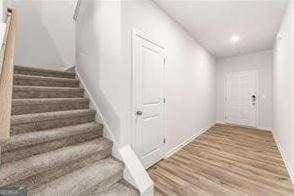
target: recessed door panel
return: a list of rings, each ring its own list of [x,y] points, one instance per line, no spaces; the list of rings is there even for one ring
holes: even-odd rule
[[[133,35],[134,59],[134,78],[135,86],[134,90],[135,98],[135,113],[134,120],[136,129],[135,146],[135,151],[140,158],[146,168],[160,160],[163,156],[164,136],[165,138],[164,129],[164,84],[163,86],[164,78],[164,48],[149,40],[141,35],[135,34]]]

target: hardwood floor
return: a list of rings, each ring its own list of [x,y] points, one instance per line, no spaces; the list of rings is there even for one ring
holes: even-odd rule
[[[290,181],[286,169],[279,152],[272,135],[270,132],[224,125],[216,125],[169,158],[161,161],[149,169],[148,172],[153,180],[155,185],[155,195],[173,196],[177,195],[181,196],[212,195],[254,195],[258,196],[281,195],[294,195],[294,186]]]

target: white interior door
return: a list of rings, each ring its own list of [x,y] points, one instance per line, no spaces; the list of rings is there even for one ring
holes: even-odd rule
[[[227,73],[226,75],[225,82],[225,122],[239,125],[257,127],[257,116],[258,82],[258,70],[253,70],[251,71],[247,71]]]
[[[164,65],[165,63],[164,48],[148,39],[141,34],[134,32],[133,35],[133,49],[134,87],[134,113],[135,135],[135,143],[134,147],[137,154],[146,168],[151,166],[162,158],[164,152],[163,147],[165,142],[164,119]]]

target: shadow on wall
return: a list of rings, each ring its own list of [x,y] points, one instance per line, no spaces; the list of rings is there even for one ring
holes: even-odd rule
[[[58,27],[60,22],[56,21],[52,23],[57,16],[50,16],[50,14],[53,10],[53,7],[48,6],[45,2],[39,1],[11,1],[9,5],[13,7],[17,8],[18,14],[18,27],[16,47],[16,55],[15,64],[19,65],[30,66],[49,69],[54,69],[63,70],[73,65],[73,62],[65,62],[68,61],[61,50],[65,49],[57,45],[68,44],[66,43],[58,43],[61,39],[59,32],[51,32]],[[74,59],[74,35],[72,41],[73,48],[72,51],[72,59]],[[68,53],[71,55],[69,51],[64,53]],[[54,29],[48,29],[52,27]]]
[[[108,97],[106,93],[101,86],[98,78],[100,78],[99,73],[101,73],[98,64],[92,64],[90,59],[95,56],[88,54],[79,53],[79,57],[77,63],[78,65],[82,65],[84,67],[78,66],[78,71],[80,78],[87,89],[87,90],[91,97],[90,98],[98,108],[91,108],[100,112],[103,118],[105,136],[113,140],[114,141],[114,145],[119,144],[120,137],[119,132],[121,126],[120,119],[118,113],[113,105],[109,101]],[[99,116],[100,120],[102,117]]]
[[[115,31],[111,31],[105,28],[105,25],[110,24],[107,19],[111,17],[105,18],[102,14],[101,6],[104,5],[102,1],[85,1],[81,5],[78,19],[76,23],[76,59],[77,71],[80,77],[92,98],[94,103],[99,109],[103,117],[105,128],[109,130],[104,131],[106,135],[105,136],[115,140],[115,145],[120,143],[120,128],[121,130],[120,109],[117,102],[121,97],[118,85],[114,79],[118,63],[119,53],[116,53],[116,48],[113,49],[110,40],[118,44],[120,43],[116,39],[108,39],[110,35],[114,34],[119,36],[121,32]],[[114,23],[114,18],[111,19],[111,26],[116,27]]]

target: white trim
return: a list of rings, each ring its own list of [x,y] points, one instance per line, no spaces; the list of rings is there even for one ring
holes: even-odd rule
[[[188,144],[198,137],[202,134],[204,133],[215,125],[215,123],[212,123],[214,124],[210,125],[207,127],[203,129],[202,129],[195,134],[191,137],[187,139],[178,145],[174,147],[168,152],[166,153],[164,158],[166,159],[173,155],[175,153]]]
[[[229,125],[233,125],[247,128],[251,128],[261,130],[268,131],[272,131],[272,127],[256,126],[258,127],[248,127],[240,125],[227,123],[223,121],[217,120],[216,123],[219,124],[227,125],[225,124]]]
[[[270,131],[271,132],[272,131],[272,127],[269,127],[257,126],[257,129],[266,131]]]
[[[217,119],[216,124],[228,124],[223,121],[218,120]]]
[[[135,65],[136,59],[136,47],[134,47],[136,37],[139,37],[148,41],[163,49],[164,50],[163,54],[164,60],[164,68],[163,73],[164,71],[163,82],[163,98],[165,98],[165,103],[163,103],[163,114],[164,134],[165,142],[162,147],[163,152],[163,156],[165,154],[167,146],[167,114],[166,107],[167,103],[166,88],[166,79],[167,65],[167,61],[166,63],[167,56],[165,48],[156,41],[154,41],[154,40],[150,34],[143,32],[138,29],[133,28],[132,31],[131,36],[132,44],[131,42],[132,52],[132,113],[132,145],[133,149],[135,149],[137,137],[136,132],[137,134],[137,129],[134,115],[137,109],[137,105],[138,101],[137,100],[136,89],[138,89],[137,84],[137,80],[138,78],[136,77],[137,73],[137,69]]]
[[[294,183],[294,170],[290,167],[290,163],[288,161],[286,157],[287,157],[285,151],[284,151],[280,142],[277,135],[276,135],[275,131],[272,131],[273,136],[276,143],[279,151],[285,164],[287,170],[291,181],[293,185]]]
[[[244,128],[253,129],[264,131],[270,131],[271,133],[272,129],[271,127],[264,127],[260,126],[254,127],[247,126],[236,124],[228,123],[221,121],[217,120],[216,123],[217,124],[227,125],[232,126],[236,126]]]
[[[124,179],[126,180],[135,187],[139,190],[141,196],[153,196],[154,192],[154,185],[152,180],[149,176],[147,172],[144,167],[135,153],[129,145],[127,145],[118,149],[119,158],[125,163],[125,167],[123,175]]]

